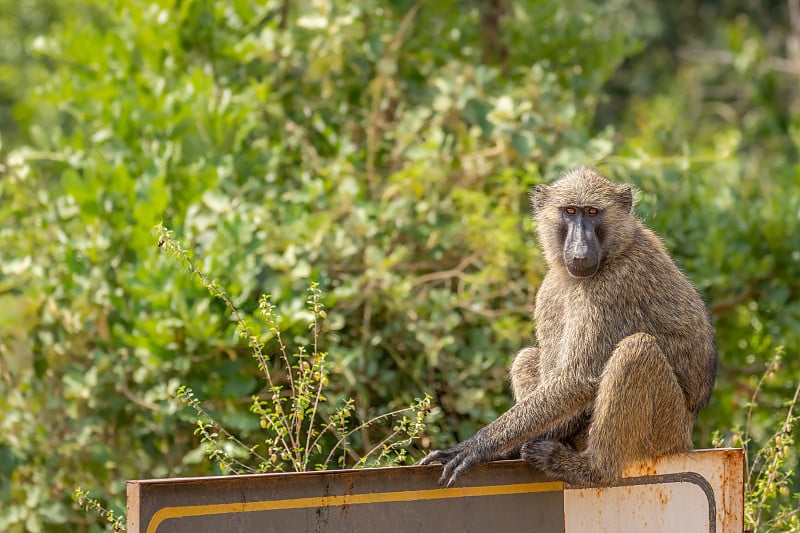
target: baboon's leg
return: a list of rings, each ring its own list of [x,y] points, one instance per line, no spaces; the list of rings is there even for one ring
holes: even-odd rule
[[[592,420],[589,430],[586,450],[581,452],[556,440],[529,441],[522,447],[521,456],[553,476],[571,483],[607,483],[619,477],[626,463],[636,459],[653,458],[664,454],[692,450],[691,435],[694,417],[687,408],[683,393],[667,360],[652,335],[638,333],[625,338],[617,347],[602,372]]]
[[[536,388],[539,382],[539,358],[538,349],[534,347],[527,347],[517,353],[512,362],[509,369],[509,373],[512,392],[515,401],[518,401]]]

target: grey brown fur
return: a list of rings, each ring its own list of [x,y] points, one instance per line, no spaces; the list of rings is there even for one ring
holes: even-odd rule
[[[704,303],[695,288],[670,258],[662,241],[633,214],[632,188],[611,182],[592,168],[578,167],[551,185],[537,187],[532,200],[539,238],[549,269],[535,300],[536,347],[525,348],[516,355],[509,370],[515,404],[499,418],[453,448],[431,453],[422,463],[440,462],[445,465],[440,482],[452,485],[457,477],[472,466],[495,459],[519,456],[555,477],[576,484],[605,484],[619,477],[628,462],[692,449],[691,433],[698,412],[708,401],[714,384],[717,360],[714,334]]]

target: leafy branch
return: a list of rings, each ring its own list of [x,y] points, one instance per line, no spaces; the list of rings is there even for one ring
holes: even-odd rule
[[[286,376],[285,382],[277,382],[270,371],[270,360],[264,353],[262,341],[251,330],[240,311],[218,283],[207,276],[169,230],[159,224],[155,229],[159,236],[158,247],[175,255],[192,275],[196,275],[212,296],[224,302],[236,323],[239,335],[249,346],[266,383],[269,398],[253,395],[250,409],[259,419],[259,425],[268,432],[260,444],[250,445],[236,437],[217,422],[189,388],[180,387],[175,397],[195,411],[197,416],[195,433],[205,445],[204,453],[225,471],[236,473],[294,470],[325,469],[332,465],[335,456],[339,454],[338,466],[346,466],[348,454],[353,457],[355,467],[399,464],[405,460],[407,447],[425,431],[424,418],[430,410],[430,396],[418,399],[411,406],[377,416],[348,430],[353,412],[353,401],[349,399],[335,407],[327,405],[326,389],[330,382],[330,369],[327,352],[320,350],[320,337],[323,324],[327,317],[318,283],[311,281],[307,293],[306,306],[311,316],[308,327],[311,333],[311,345],[290,350],[281,334],[281,318],[268,294],[259,298],[258,311],[277,346],[278,357],[272,363],[281,366]],[[379,443],[360,456],[354,453],[349,443],[353,435],[375,425],[390,420],[397,420]]]
[[[732,445],[743,449],[747,468],[745,478],[745,494],[744,517],[747,530],[752,532],[797,531],[800,527],[798,501],[792,502],[791,490],[794,473],[790,466],[794,452],[794,439],[793,432],[799,418],[794,412],[800,398],[800,383],[796,386],[792,398],[785,403],[786,415],[777,428],[769,432],[771,435],[763,445],[751,454],[754,443],[751,433],[753,426],[752,416],[765,382],[780,369],[784,348],[778,347],[757,383],[748,405],[744,429],[735,428],[731,438]],[[715,445],[723,444],[722,439],[716,438]],[[765,513],[769,514],[769,519],[765,521]]]
[[[108,508],[98,500],[91,497],[89,492],[78,486],[74,491],[72,495],[74,503],[81,509],[87,512],[92,512],[102,517],[113,530],[115,532],[122,532],[126,531],[126,521],[124,517],[118,515],[112,510]]]

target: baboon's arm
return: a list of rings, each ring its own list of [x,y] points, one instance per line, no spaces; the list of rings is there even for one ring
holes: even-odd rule
[[[532,392],[494,421],[480,430],[473,436],[450,449],[436,451],[430,454],[421,461],[422,465],[440,461],[445,467],[438,483],[452,486],[461,473],[474,466],[493,460],[503,452],[550,429],[565,419],[578,413],[591,403],[597,391],[597,381],[574,369],[553,379],[544,382]]]

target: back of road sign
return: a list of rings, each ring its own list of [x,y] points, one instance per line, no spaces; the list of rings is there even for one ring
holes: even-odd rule
[[[575,487],[547,478],[522,461],[501,461],[478,467],[461,476],[457,488],[439,488],[436,483],[442,467],[438,465],[338,471],[133,481],[128,482],[128,531],[145,533],[234,531],[241,532],[318,531],[333,532],[450,532],[521,531],[582,533],[610,531],[643,532],[703,531],[741,533],[743,521],[743,455],[740,449],[718,449],[668,456],[652,462],[628,466],[621,481],[607,488]]]

